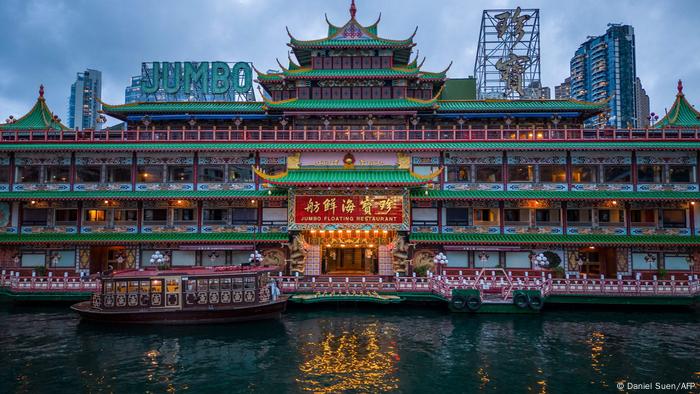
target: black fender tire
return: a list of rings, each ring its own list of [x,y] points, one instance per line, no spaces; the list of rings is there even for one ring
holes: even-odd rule
[[[542,297],[539,295],[531,295],[529,298],[529,307],[534,310],[541,310],[542,308],[544,303]]]
[[[467,306],[467,299],[462,295],[458,294],[453,296],[451,301],[450,301],[452,308],[459,311],[464,310]]]
[[[477,311],[481,307],[482,301],[479,296],[473,295],[469,296],[466,302],[466,305],[469,310],[473,312]]]
[[[523,293],[518,293],[514,296],[513,301],[517,308],[526,309],[529,305],[529,301],[527,295]]]

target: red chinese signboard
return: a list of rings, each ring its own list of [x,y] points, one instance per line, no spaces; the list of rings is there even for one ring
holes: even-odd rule
[[[336,195],[296,195],[294,210],[296,224],[366,224],[371,225],[392,224],[401,225],[403,221],[403,196],[371,195],[352,195],[348,196]]]

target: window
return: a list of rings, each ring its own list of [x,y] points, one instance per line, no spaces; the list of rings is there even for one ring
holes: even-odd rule
[[[505,224],[512,225],[529,225],[529,210],[525,209],[504,209],[504,220]]]
[[[476,181],[478,182],[493,183],[502,181],[502,166],[493,166],[475,165],[476,172]]]
[[[662,179],[663,166],[655,165],[638,165],[637,169],[638,177],[638,182],[643,183],[660,183]]]
[[[468,217],[468,208],[446,208],[446,224],[449,226],[469,226]]]
[[[598,179],[598,170],[596,166],[572,166],[572,182],[577,183],[596,183]]]
[[[55,212],[55,221],[54,221],[56,225],[61,225],[76,224],[77,220],[77,209],[56,209]]]
[[[84,221],[87,222],[102,222],[106,221],[106,210],[102,209],[86,209],[84,215]]]
[[[8,166],[0,166],[0,183],[8,183],[9,181],[9,176],[10,170]]]
[[[253,178],[251,166],[237,165],[230,165],[229,168],[229,182],[252,182]],[[267,165],[269,166],[264,166],[263,170],[268,174],[273,175],[281,173],[287,170],[285,165]]]
[[[25,208],[23,211],[23,217],[22,224],[29,226],[46,226],[48,223],[48,209],[39,209]]]
[[[168,166],[168,182],[191,182],[193,178],[192,167],[186,166]]]
[[[566,170],[565,166],[561,165],[540,165],[539,169],[540,177],[540,182],[547,183],[562,183],[566,182]]]
[[[65,183],[69,182],[70,174],[70,166],[45,166],[46,176],[46,183]]]
[[[560,224],[560,214],[558,209],[535,209],[535,225],[542,225],[555,226]]]
[[[656,211],[653,209],[633,209],[630,213],[630,219],[632,224],[638,226],[655,226],[656,220]]]
[[[228,213],[226,209],[205,209],[202,211],[203,217],[203,223],[208,224],[226,224],[227,220],[227,213]]]
[[[689,183],[693,181],[693,175],[694,171],[693,166],[669,166],[669,183]]]
[[[224,182],[224,166],[200,166],[198,169],[199,172],[198,177],[199,182]]]
[[[137,210],[133,209],[122,209],[114,211],[114,223],[133,223],[137,221]]]
[[[614,226],[623,225],[624,221],[624,210],[618,209],[598,209],[598,221],[600,226]]]
[[[662,220],[664,228],[686,228],[686,211],[682,209],[664,209],[662,212]]]
[[[498,224],[498,215],[496,209],[483,209],[479,208],[474,210],[474,225],[493,224]]]
[[[470,166],[449,166],[447,174],[447,182],[470,182]]]
[[[189,223],[195,221],[195,210],[190,208],[185,208],[181,209],[179,208],[173,210],[174,219],[174,223]]]
[[[567,223],[572,226],[591,225],[591,209],[567,209]]]
[[[40,174],[41,166],[22,166],[17,168],[17,181],[21,183],[40,183]]]
[[[163,166],[138,166],[138,174],[137,181],[143,183],[159,183],[163,182]]]
[[[604,182],[613,183],[630,183],[630,166],[604,166],[603,169],[604,178]]]
[[[144,209],[144,223],[155,224],[165,224],[167,221],[167,209]]]
[[[534,166],[530,165],[512,165],[508,167],[509,172],[508,174],[510,182],[530,182],[534,181]]]
[[[94,183],[99,183],[101,180],[101,166],[78,166],[76,172],[77,178],[77,182]]]
[[[257,224],[257,209],[253,208],[233,208],[231,212],[232,224],[237,225],[252,225]]]
[[[130,166],[107,166],[107,182],[112,183],[130,183],[132,178],[132,170]]]

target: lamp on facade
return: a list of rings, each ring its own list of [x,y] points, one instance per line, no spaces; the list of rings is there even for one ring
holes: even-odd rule
[[[420,118],[416,116],[413,116],[410,120],[410,122],[414,128],[416,127],[419,122]]]
[[[234,119],[234,125],[237,127],[235,128],[239,128],[242,123],[242,119],[239,117]]]
[[[96,117],[96,123],[100,125],[106,123],[107,119],[104,115],[101,114]]]
[[[11,115],[4,121],[8,124],[11,124],[16,122],[16,118],[12,115]]]
[[[457,121],[457,122],[459,126],[461,131],[463,128],[464,123],[465,125],[465,119],[464,119],[461,117],[459,117]]]
[[[195,116],[191,116],[187,123],[190,127],[194,127],[196,123],[196,121],[194,117]]]
[[[148,115],[144,115],[141,120],[144,126],[148,127],[151,123],[150,116]]]
[[[287,119],[283,117],[280,121],[280,123],[283,129],[284,128],[287,126],[288,122],[288,120]]]
[[[553,115],[551,118],[552,124],[553,124],[555,129],[556,129],[561,120],[561,116],[557,115]]]

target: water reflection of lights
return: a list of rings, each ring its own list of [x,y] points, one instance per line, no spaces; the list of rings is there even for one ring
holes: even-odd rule
[[[587,342],[590,347],[591,355],[591,366],[594,371],[599,374],[603,374],[603,370],[605,366],[603,359],[604,355],[604,347],[606,338],[604,333],[597,331],[593,331],[587,341]],[[604,379],[600,381],[603,387],[608,387]]]
[[[303,390],[316,393],[323,393],[353,391],[364,392],[384,392],[398,389],[398,378],[394,376],[397,370],[396,365],[399,359],[393,342],[380,343],[378,328],[374,325],[365,328],[360,334],[346,332],[336,335],[328,332],[320,343],[307,343],[304,350],[306,354],[306,361],[299,366],[301,376],[297,381]]]
[[[177,365],[179,361],[180,349],[179,339],[167,340],[162,343],[158,349],[150,349],[144,353],[143,361],[145,365],[146,378],[148,382],[153,382],[164,385],[164,390],[170,393],[175,392],[177,389],[173,382],[174,379],[177,375],[178,370]],[[184,390],[188,388],[186,384],[179,387]]]
[[[490,379],[488,375],[488,372],[483,367],[479,367],[477,371],[479,378],[480,383],[479,388],[480,390],[484,390],[486,386],[490,381]]]

